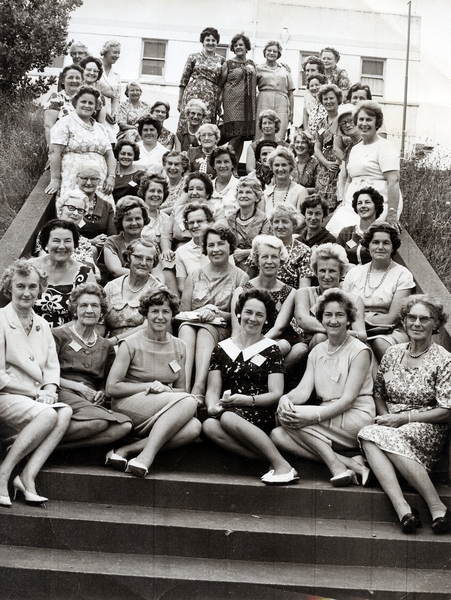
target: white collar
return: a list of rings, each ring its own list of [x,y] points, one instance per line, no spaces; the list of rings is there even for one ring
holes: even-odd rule
[[[276,343],[273,339],[265,338],[254,344],[253,345],[242,350],[234,343],[232,338],[228,338],[218,344],[234,362],[239,355],[242,351],[244,361],[247,361],[267,348],[276,344]]]

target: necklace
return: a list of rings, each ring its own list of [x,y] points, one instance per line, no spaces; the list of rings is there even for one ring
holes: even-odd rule
[[[145,282],[139,289],[135,290],[131,287],[129,281],[130,278],[131,277],[127,276],[127,286],[131,293],[137,293],[141,291],[147,283],[149,278],[149,275]]]
[[[369,282],[370,275],[372,271],[372,261],[366,275],[364,287],[364,297],[367,298],[371,297],[374,292],[381,286],[385,279],[391,267],[392,262],[390,259],[390,262],[387,268],[379,282],[375,287],[371,286]],[[367,286],[369,288],[370,292],[368,295],[366,292]]]
[[[280,204],[284,204],[286,200],[290,189],[293,182],[292,181],[291,176],[290,179],[289,184],[284,197]],[[277,185],[275,182],[274,188],[271,194],[270,194],[272,197],[273,209],[275,206],[275,194],[277,190]],[[284,190],[280,190],[278,191],[282,191]]]
[[[326,350],[328,355],[331,356],[335,354],[344,346],[347,341],[348,337],[348,335],[346,335],[346,337],[342,344],[332,351],[329,350],[330,346],[330,341],[328,341],[328,346]]]
[[[240,213],[239,212],[238,217],[241,222],[245,222],[248,221],[254,217],[256,213],[257,208],[255,206],[254,209],[252,213],[249,217],[246,218],[242,217]]]
[[[70,326],[71,331],[88,347],[92,347],[96,344],[98,337],[95,331],[93,331],[93,339],[90,341],[84,339],[76,330],[74,326]]]
[[[31,331],[33,324],[33,316],[31,313],[28,323],[25,325],[23,325],[22,320],[20,317],[21,323],[26,334],[28,336]]]
[[[414,359],[415,359],[421,356],[427,352],[428,352],[431,346],[430,345],[423,351],[417,354],[412,354],[410,348],[411,348],[411,344],[409,342],[408,348],[407,348],[409,356]]]
[[[195,137],[196,133],[196,132],[193,133],[190,129],[190,125],[188,121],[187,127],[188,133],[191,137]]]

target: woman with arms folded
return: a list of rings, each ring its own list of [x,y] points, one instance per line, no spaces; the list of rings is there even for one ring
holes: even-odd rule
[[[441,500],[428,474],[433,462],[438,456],[446,440],[450,422],[451,396],[451,355],[442,347],[432,341],[432,337],[448,320],[441,303],[426,295],[413,295],[403,301],[400,316],[410,341],[389,348],[383,358],[377,375],[374,394],[377,412],[376,424],[364,427],[357,435],[370,466],[393,505],[405,534],[413,533],[421,524],[419,512],[408,503],[398,482],[398,473],[421,495],[427,505],[432,517],[432,531],[436,534],[448,533],[450,526],[450,516],[447,507]]]
[[[15,494],[20,491],[28,503],[43,503],[48,499],[37,494],[35,481],[40,470],[65,433],[71,419],[72,411],[70,407],[59,402],[57,393],[60,371],[56,350],[49,324],[33,311],[34,302],[45,290],[47,281],[41,271],[28,261],[21,259],[5,270],[1,280],[1,289],[10,302],[6,307],[0,309],[0,439],[9,449],[0,466],[0,506],[12,506],[8,491],[8,483],[13,471],[23,458],[28,457],[24,470],[12,480]]]
[[[372,397],[373,385],[371,370],[371,351],[366,345],[347,333],[356,317],[356,308],[349,295],[337,288],[325,291],[318,301],[316,317],[326,331],[327,341],[318,344],[309,354],[306,372],[298,386],[280,399],[277,413],[280,424],[271,434],[271,438],[278,448],[300,457],[325,463],[332,474],[331,482],[333,486],[339,487],[358,482],[356,474],[360,475],[362,484],[366,483],[369,473],[360,455],[349,459],[338,452],[357,449],[357,434],[363,426],[373,423],[375,414],[374,402]],[[313,391],[321,403],[317,406],[305,405]]]
[[[206,436],[226,450],[247,458],[269,460],[271,470],[262,477],[263,482],[269,484],[286,484],[294,482],[298,479],[297,473],[281,455],[268,436],[275,423],[275,405],[283,392],[284,370],[282,357],[276,343],[263,337],[262,328],[267,320],[274,321],[274,304],[268,292],[252,288],[241,294],[236,305],[236,311],[239,327],[237,334],[219,343],[214,350],[211,358],[206,401],[209,418],[204,422],[203,429]]]
[[[129,416],[132,420],[135,434],[141,439],[106,454],[106,464],[120,470],[126,470],[136,476],[145,477],[159,450],[175,448],[192,442],[199,436],[201,429],[200,423],[195,417],[197,403],[194,397],[186,392],[185,373],[186,345],[168,333],[168,329],[179,307],[177,298],[165,290],[155,292],[150,290],[141,298],[139,311],[147,321],[147,327],[124,340],[120,344],[116,358],[107,380],[106,392],[112,399],[112,408]]]

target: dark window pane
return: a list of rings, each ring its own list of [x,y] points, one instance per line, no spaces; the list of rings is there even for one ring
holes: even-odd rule
[[[162,42],[156,40],[144,41],[144,57],[165,59],[166,42]]]
[[[362,62],[362,75],[370,75],[382,77],[383,73],[384,62],[379,60],[363,59]]]
[[[161,76],[163,73],[164,61],[162,61],[151,59],[143,59],[142,64],[142,75],[150,75]]]

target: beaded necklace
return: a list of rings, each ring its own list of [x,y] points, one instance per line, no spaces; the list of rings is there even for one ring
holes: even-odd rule
[[[392,260],[389,264],[378,284],[374,287],[370,285],[369,280],[372,269],[372,261],[366,275],[364,287],[364,298],[370,298],[375,291],[381,286],[385,279],[392,265]],[[367,288],[369,288],[370,292],[369,294],[365,293]]]

